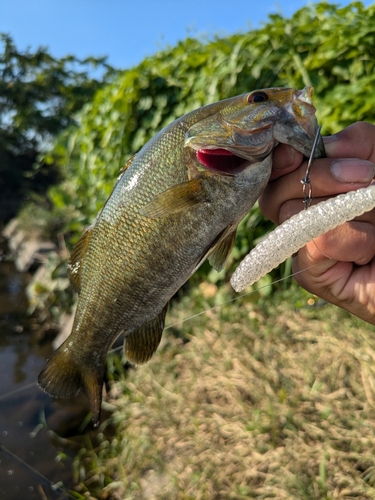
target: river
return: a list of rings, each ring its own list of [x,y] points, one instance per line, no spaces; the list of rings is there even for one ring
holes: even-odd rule
[[[74,498],[63,488],[70,489],[74,484],[71,464],[74,448],[80,446],[77,441],[68,439],[70,425],[77,416],[77,411],[82,417],[82,405],[79,410],[54,401],[40,390],[36,383],[38,374],[52,352],[51,342],[46,340],[46,327],[37,324],[26,312],[29,305],[24,290],[31,276],[26,274],[18,273],[12,261],[8,259],[6,243],[0,240],[0,436],[0,497],[9,500],[36,500]]]

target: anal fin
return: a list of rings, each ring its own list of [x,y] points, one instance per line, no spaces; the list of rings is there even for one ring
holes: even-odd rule
[[[166,313],[168,308],[168,302],[156,317],[144,324],[132,333],[125,337],[124,344],[124,353],[130,362],[136,364],[144,364],[151,358],[157,349],[160,343],[164,326]]]

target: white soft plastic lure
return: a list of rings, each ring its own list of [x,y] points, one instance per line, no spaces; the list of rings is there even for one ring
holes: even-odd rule
[[[270,233],[248,254],[237,268],[231,279],[231,284],[235,291],[239,292],[258,280],[300,249],[311,240],[342,224],[375,208],[375,184],[368,187],[342,194],[313,206],[293,216]]]

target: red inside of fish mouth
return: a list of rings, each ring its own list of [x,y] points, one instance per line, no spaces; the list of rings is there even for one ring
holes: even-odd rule
[[[207,168],[220,172],[228,174],[233,174],[237,173],[242,170],[241,166],[244,168],[247,161],[242,158],[235,155],[229,151],[224,149],[219,148],[217,149],[199,149],[196,154],[198,160],[201,164]]]

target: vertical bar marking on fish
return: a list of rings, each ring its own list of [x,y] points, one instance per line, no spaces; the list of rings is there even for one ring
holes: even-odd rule
[[[243,260],[237,268],[231,279],[231,284],[235,291],[240,292],[250,285],[254,283],[296,252],[306,244],[315,238],[342,224],[375,208],[375,184],[368,187],[342,194],[313,206],[291,217],[266,236]]]

